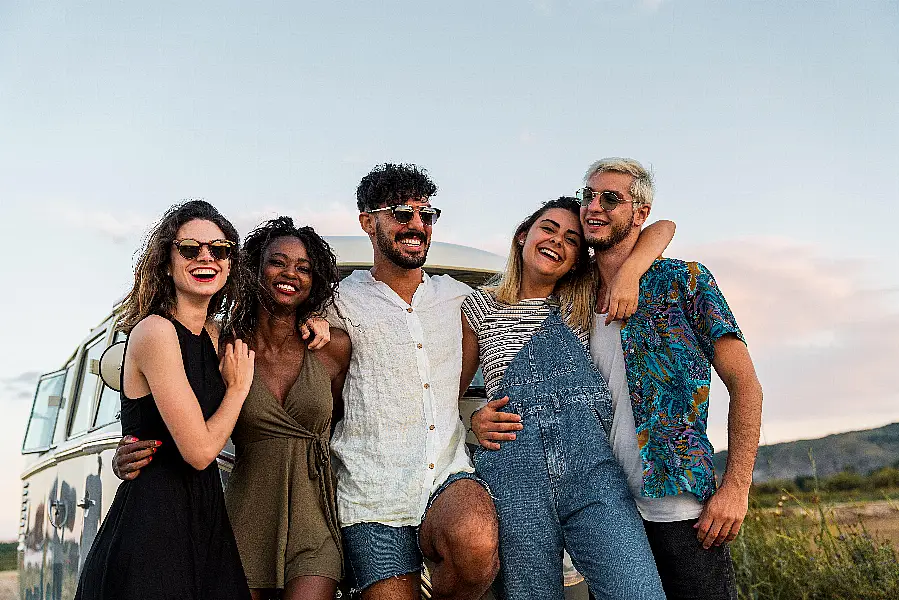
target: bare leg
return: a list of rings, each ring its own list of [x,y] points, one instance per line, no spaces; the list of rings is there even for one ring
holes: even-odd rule
[[[292,579],[287,582],[281,600],[333,600],[337,587],[337,582],[327,577],[321,576],[300,576]]]
[[[276,599],[278,596],[278,590],[272,589],[264,589],[254,588],[250,590],[252,600],[265,600]]]
[[[362,593],[362,600],[420,600],[421,594],[421,578],[420,573],[411,573],[394,577],[376,582],[367,588]]]
[[[498,540],[498,522],[492,499],[481,485],[470,479],[461,479],[452,483],[436,498],[426,514],[420,530],[420,542],[423,555],[436,564],[432,572],[433,598],[452,600],[475,600],[481,598],[493,581],[499,569]]]

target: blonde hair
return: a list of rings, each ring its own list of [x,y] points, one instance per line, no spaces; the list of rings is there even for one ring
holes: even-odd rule
[[[568,314],[568,322],[573,326],[588,332],[592,326],[594,310],[596,302],[597,282],[594,270],[591,265],[586,243],[582,239],[578,257],[573,268],[556,283],[554,294],[559,298],[563,311]],[[498,302],[510,305],[519,303],[523,269],[522,246],[517,242],[520,236],[527,233],[542,215],[550,209],[557,208],[568,210],[580,218],[580,203],[575,198],[562,197],[546,202],[519,225],[513,235],[505,271],[489,282],[483,289],[493,295]]]
[[[651,206],[654,198],[654,178],[652,172],[643,167],[641,163],[633,159],[616,157],[611,157],[596,161],[588,168],[584,177],[584,182],[587,183],[592,176],[604,172],[614,172],[633,176],[634,180],[631,185],[629,191],[634,200],[643,205]]]

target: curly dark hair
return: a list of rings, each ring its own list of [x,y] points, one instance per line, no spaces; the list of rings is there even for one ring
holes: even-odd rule
[[[270,293],[261,282],[264,253],[274,239],[284,237],[293,237],[301,241],[305,247],[312,267],[312,287],[308,299],[296,308],[296,330],[311,316],[322,316],[327,308],[334,303],[339,277],[336,256],[328,243],[309,226],[296,227],[290,217],[282,216],[262,223],[246,236],[240,264],[241,281],[231,318],[225,329],[228,334],[238,338],[246,339],[252,336],[258,326],[259,307],[267,309],[271,301]]]
[[[394,164],[386,163],[377,166],[362,179],[356,190],[358,211],[363,212],[396,203],[401,203],[408,200],[434,196],[438,188],[430,178],[426,170],[411,164]]]
[[[185,224],[194,220],[210,221],[220,228],[228,240],[239,244],[239,236],[234,226],[210,203],[200,200],[190,200],[171,207],[147,235],[135,269],[133,287],[124,300],[122,306],[122,313],[117,325],[118,330],[128,333],[143,319],[153,313],[169,319],[173,318],[175,307],[175,288],[173,280],[169,274],[172,246],[178,231]],[[239,276],[237,270],[231,268],[231,273],[222,289],[213,295],[207,309],[207,318],[221,317],[227,314],[232,306]],[[232,266],[239,261],[239,250],[237,245],[232,250],[230,260]]]

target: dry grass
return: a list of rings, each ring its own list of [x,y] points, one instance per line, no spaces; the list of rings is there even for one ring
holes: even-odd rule
[[[4,572],[0,572],[0,600],[18,600],[18,575],[16,571],[8,571]]]

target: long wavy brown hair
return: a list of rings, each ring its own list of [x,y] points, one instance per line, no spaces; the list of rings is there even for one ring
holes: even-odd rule
[[[173,317],[175,308],[175,285],[169,273],[171,259],[171,251],[179,229],[188,222],[199,219],[212,222],[221,229],[227,239],[239,245],[239,236],[233,225],[219,213],[217,209],[206,201],[191,200],[171,207],[148,234],[135,269],[133,287],[123,301],[121,316],[116,327],[127,334],[143,319],[152,314],[162,316],[169,319]],[[222,318],[228,314],[233,304],[239,273],[233,267],[224,287],[213,295],[207,309],[207,318]],[[230,259],[232,266],[239,260],[238,246],[234,247]]]

